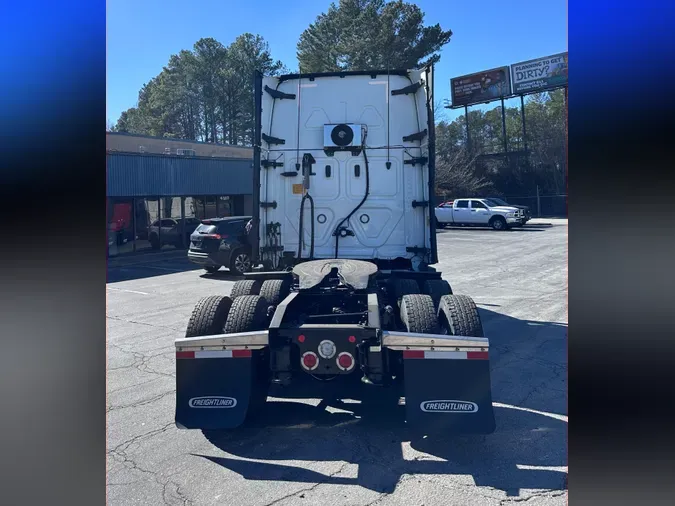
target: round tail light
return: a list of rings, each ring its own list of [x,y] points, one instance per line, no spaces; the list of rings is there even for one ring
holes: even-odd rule
[[[317,368],[319,361],[317,356],[314,352],[308,351],[303,354],[301,360],[302,366],[306,369],[311,371]]]
[[[319,345],[318,352],[321,357],[325,359],[330,359],[335,355],[336,351],[336,347],[333,341],[327,340],[323,340]]]
[[[338,356],[336,360],[338,368],[344,371],[348,371],[353,368],[355,364],[354,357],[350,353],[346,352],[341,352]]]

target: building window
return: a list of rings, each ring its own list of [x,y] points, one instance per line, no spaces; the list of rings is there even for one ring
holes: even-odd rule
[[[228,217],[234,215],[234,211],[232,207],[232,201],[229,196],[219,196],[217,199],[217,217]]]
[[[185,197],[185,214],[187,218],[187,216],[194,217],[201,220],[205,218],[205,200],[201,197]]]
[[[159,232],[159,224],[160,216],[159,212],[160,206],[159,199],[153,198],[141,198],[135,199],[136,205],[135,213],[136,221],[136,250],[160,249]]]
[[[217,217],[217,200],[215,196],[206,196],[205,199],[205,218],[213,218]]]
[[[185,233],[183,229],[183,219],[181,209],[181,197],[161,197],[161,214],[162,218],[160,222],[159,234],[161,249],[166,249],[183,248],[185,243]]]

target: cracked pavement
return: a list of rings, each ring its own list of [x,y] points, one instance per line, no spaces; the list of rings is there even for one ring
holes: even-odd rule
[[[229,292],[236,278],[223,271],[214,276],[205,275],[181,255],[108,269],[107,334],[107,491],[109,504],[140,505],[234,504],[243,506],[334,505],[375,506],[500,505],[523,502],[529,505],[564,505],[567,499],[567,220],[533,220],[525,229],[497,232],[485,229],[446,229],[438,232],[439,268],[456,293],[471,295],[479,307],[486,337],[490,338],[491,375],[497,430],[490,436],[422,437],[406,432],[399,409],[376,422],[362,417],[359,402],[320,404],[319,399],[298,401],[268,398],[264,423],[227,433],[178,430],[173,423],[175,395],[174,339],[182,336],[192,309],[200,297]]]

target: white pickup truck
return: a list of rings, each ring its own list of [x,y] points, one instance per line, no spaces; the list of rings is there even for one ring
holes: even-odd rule
[[[518,226],[526,220],[523,210],[513,207],[500,205],[489,199],[475,198],[477,199],[457,199],[452,202],[444,203],[435,208],[435,212],[437,228],[442,228],[448,225],[479,226],[489,226],[496,230],[505,230],[513,226]]]

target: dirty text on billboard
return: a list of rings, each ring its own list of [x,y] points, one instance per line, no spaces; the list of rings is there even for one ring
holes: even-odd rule
[[[518,63],[511,65],[511,79],[514,94],[519,94],[536,92],[559,87],[566,86],[568,82],[568,53],[565,52],[554,55]]]
[[[455,107],[487,102],[511,95],[511,89],[509,75],[509,67],[502,67],[464,76],[451,79],[451,84],[452,106]]]

